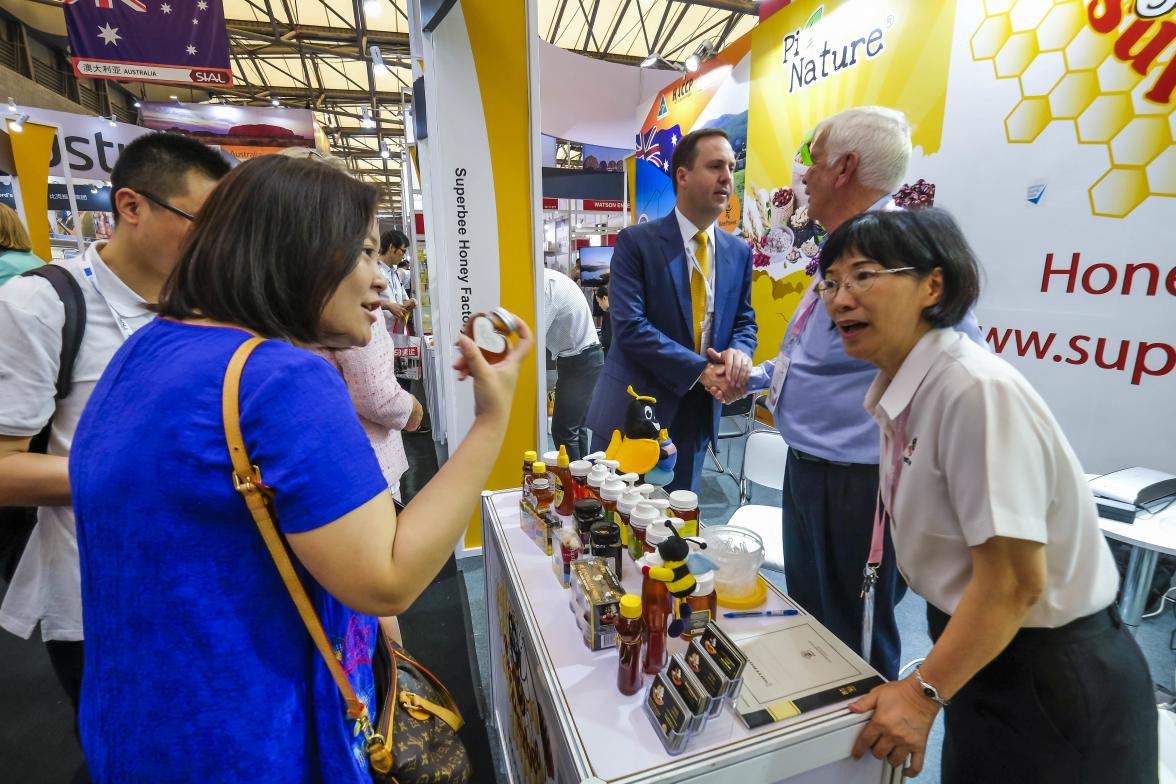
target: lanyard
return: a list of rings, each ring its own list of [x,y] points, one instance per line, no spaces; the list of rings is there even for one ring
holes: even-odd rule
[[[863,602],[862,637],[862,657],[869,662],[872,649],[874,606],[874,590],[883,556],[884,544],[884,526],[887,519],[892,520],[896,492],[903,464],[903,452],[906,442],[906,429],[914,397],[913,393],[910,401],[893,421],[891,435],[889,440],[891,468],[885,490],[880,482],[875,512],[870,550],[863,573],[863,583],[861,591]]]
[[[124,341],[130,338],[134,331],[130,326],[123,314],[120,313],[103,293],[98,285],[96,276],[92,267],[88,262],[82,261],[82,272],[99,297],[106,305],[119,329],[123,336]]]
[[[805,293],[797,309],[796,314],[789,324],[786,332],[782,350],[790,355],[792,349],[799,340],[809,320],[815,311],[820,298],[816,289],[819,278],[815,277]]]

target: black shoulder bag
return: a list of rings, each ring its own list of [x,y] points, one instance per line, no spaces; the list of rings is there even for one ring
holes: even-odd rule
[[[71,389],[73,369],[81,346],[86,324],[86,307],[83,292],[74,276],[66,268],[56,265],[46,264],[26,272],[22,276],[38,276],[47,280],[53,287],[64,306],[65,312],[59,372],[56,384],[55,399],[59,401],[67,397]],[[0,508],[0,575],[6,582],[10,582],[36,523],[37,507],[8,506]],[[31,440],[28,452],[46,454],[52,421],[52,417],[42,430]]]

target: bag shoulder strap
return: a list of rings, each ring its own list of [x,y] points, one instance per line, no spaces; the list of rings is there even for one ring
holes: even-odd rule
[[[45,264],[21,274],[25,277],[37,276],[45,279],[51,284],[63,304],[65,311],[65,320],[62,336],[61,356],[55,396],[59,400],[67,397],[72,386],[72,373],[82,342],[86,327],[87,311],[83,292],[75,277],[64,267],[53,264]]]
[[[367,709],[357,697],[336,656],[273,521],[267,502],[273,491],[263,484],[259,467],[251,464],[240,429],[239,412],[239,394],[242,371],[250,355],[265,339],[253,336],[244,342],[235,352],[230,361],[225,375],[222,397],[222,412],[227,442],[233,467],[233,480],[235,488],[243,497],[288,591],[318,651],[328,668],[347,706],[349,717],[367,724]]]

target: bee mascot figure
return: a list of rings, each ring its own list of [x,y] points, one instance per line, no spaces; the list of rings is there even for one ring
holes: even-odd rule
[[[639,395],[630,385],[627,390],[633,399],[628,408],[620,430],[615,430],[606,451],[606,459],[618,461],[620,472],[644,475],[645,481],[662,487],[673,480],[673,472],[676,461],[676,448],[671,441],[667,430],[660,427],[653,408],[657,401],[654,397]]]

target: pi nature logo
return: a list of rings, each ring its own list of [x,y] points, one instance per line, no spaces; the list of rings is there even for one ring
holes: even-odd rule
[[[1176,198],[1176,0],[984,0],[985,18],[969,40],[974,61],[991,60],[996,79],[1016,79],[1021,97],[1005,118],[1006,139],[1013,144],[1032,144],[1048,126],[1056,123],[1072,127],[1077,144],[1103,146],[1108,166],[1088,190],[1092,215],[1123,219],[1149,198]]]

